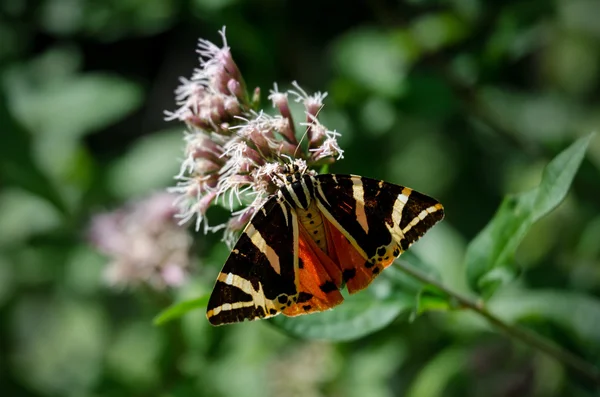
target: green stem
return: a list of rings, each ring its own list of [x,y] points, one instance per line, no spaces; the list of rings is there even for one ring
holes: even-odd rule
[[[543,352],[577,371],[598,385],[600,385],[600,370],[584,360],[543,337],[524,328],[507,323],[489,311],[487,309],[482,301],[475,301],[470,298],[465,296],[450,289],[441,283],[402,261],[396,261],[395,265],[399,267],[404,272],[426,284],[433,285],[447,295],[453,298],[463,306],[468,308],[476,312],[488,320],[494,326],[508,335],[517,339]]]

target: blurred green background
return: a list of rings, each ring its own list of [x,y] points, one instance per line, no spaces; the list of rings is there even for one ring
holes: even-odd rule
[[[198,64],[195,43],[200,36],[221,45],[217,31],[226,24],[228,43],[249,87],[261,86],[264,101],[274,82],[285,88],[295,79],[308,91],[329,91],[321,121],[341,133],[345,159],[332,166],[331,172],[359,174],[406,185],[438,198],[446,206],[446,219],[411,250],[438,270],[444,283],[460,292],[468,292],[462,262],[468,242],[485,226],[506,194],[524,191],[538,185],[543,166],[567,145],[599,127],[600,2],[594,0],[512,1],[454,0],[359,1],[207,0],[174,1],[168,0],[7,0],[0,2],[0,360],[0,388],[3,396],[413,396],[593,396],[596,391],[585,379],[551,359],[486,327],[473,314],[457,311],[424,314],[411,321],[411,310],[404,310],[390,325],[366,337],[346,342],[305,340],[290,336],[267,321],[211,329],[200,309],[158,328],[151,323],[154,316],[176,299],[197,297],[209,291],[228,252],[217,236],[194,235],[194,273],[184,288],[158,292],[142,288],[118,289],[108,287],[101,276],[108,260],[85,241],[90,216],[173,185],[182,155],[184,125],[163,122],[163,111],[176,109],[173,92],[180,76],[188,76]],[[505,287],[496,309],[593,363],[600,365],[600,138],[593,139],[567,199],[558,209],[535,225],[517,252],[520,277]]]

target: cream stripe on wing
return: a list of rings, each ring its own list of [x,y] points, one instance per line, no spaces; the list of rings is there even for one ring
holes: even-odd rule
[[[246,301],[244,302],[243,302],[226,303],[220,306],[218,306],[208,312],[207,315],[209,318],[219,314],[221,312],[234,310],[247,307],[253,307],[255,306],[255,302],[251,301]]]
[[[308,187],[304,181],[303,179],[301,182],[302,189],[306,198],[307,205],[310,205],[311,197],[310,191],[309,191]],[[302,207],[297,207],[300,208]]]
[[[251,301],[228,303],[223,304],[212,309],[207,312],[207,317],[211,317],[216,315],[223,311],[229,311],[245,307],[262,307],[264,311],[268,316],[270,309],[274,309],[279,310],[273,301],[266,299],[262,285],[259,281],[259,289],[257,292],[250,281],[232,273],[220,273],[217,280],[229,285],[239,288],[242,291],[252,297]]]
[[[280,262],[278,254],[269,246],[262,236],[258,230],[257,231],[251,222],[245,232],[252,242],[259,250],[262,253],[266,256],[270,264],[277,274],[281,274]]]
[[[400,228],[400,221],[401,223],[403,209],[408,201],[409,197],[412,192],[412,189],[405,187],[399,195],[394,203],[392,215],[393,227],[387,227],[392,237],[395,242],[399,242],[404,236],[403,232]]]
[[[300,281],[298,276],[299,272],[299,234],[298,217],[296,211],[292,208],[290,208],[291,219],[292,225],[292,234],[293,242],[292,240],[293,258],[293,265],[295,277],[295,283],[296,291],[300,291]]]
[[[316,186],[318,193],[319,199],[323,200],[328,206],[332,206],[331,205],[326,198],[324,193],[322,189],[320,181],[313,179],[313,183],[315,187]]]
[[[365,210],[364,204],[365,200],[364,195],[364,188],[362,182],[360,178],[356,179],[353,179],[352,192],[353,190],[353,197],[355,201],[355,215],[358,222],[364,231],[368,234],[369,227]]]
[[[277,204],[281,207],[282,212],[284,215],[286,223],[286,225],[289,225],[289,221],[288,216],[287,207],[285,203],[285,200],[281,198],[282,199],[277,200]]]
[[[431,214],[443,208],[441,204],[436,204],[436,205],[429,207],[426,209],[422,211],[416,216],[412,219],[412,220],[402,231],[403,234],[406,234],[409,230],[427,217],[427,215]]]

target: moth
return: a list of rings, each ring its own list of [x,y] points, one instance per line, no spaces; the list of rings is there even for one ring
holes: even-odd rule
[[[406,249],[445,216],[443,207],[437,200],[406,187],[382,181],[354,175],[320,174],[301,173],[297,167],[285,164],[281,177],[280,187],[254,215],[240,236],[217,279],[207,307],[207,317],[211,324],[217,325],[271,317],[282,313],[288,317],[329,310],[343,302],[340,290],[345,286],[351,295],[365,288]]]

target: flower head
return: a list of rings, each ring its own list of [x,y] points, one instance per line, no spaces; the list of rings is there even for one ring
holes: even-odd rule
[[[112,258],[104,274],[109,284],[122,287],[143,284],[159,290],[169,286],[180,286],[185,280],[189,271],[191,239],[186,230],[178,226],[174,220],[175,208],[173,204],[174,196],[167,193],[159,193],[114,211],[96,215],[92,220],[89,230],[88,239],[99,251]]]
[[[319,122],[318,117],[327,93],[310,95],[293,81],[291,90],[281,92],[276,84],[268,97],[279,114],[273,115],[259,109],[260,89],[255,87],[251,96],[247,91],[243,77],[234,60],[223,29],[220,33],[223,41],[222,48],[206,40],[199,41],[200,67],[194,71],[190,79],[181,79],[181,85],[176,91],[176,102],[180,107],[172,112],[166,112],[167,119],[183,121],[187,125],[185,157],[177,176],[178,184],[170,190],[177,193],[178,216],[183,223],[195,217],[197,230],[203,224],[204,231],[224,229],[224,238],[230,244],[234,243],[236,234],[243,229],[254,213],[279,187],[284,165],[293,163],[304,172],[313,172],[312,168],[341,159],[343,152],[337,143],[339,133],[329,130]],[[209,207],[219,201],[229,207],[232,212],[232,218],[224,224],[212,226],[207,222],[206,213]],[[306,118],[304,123],[295,126],[288,97],[303,105]],[[307,142],[304,146],[296,133],[303,127],[302,139],[306,134]]]

